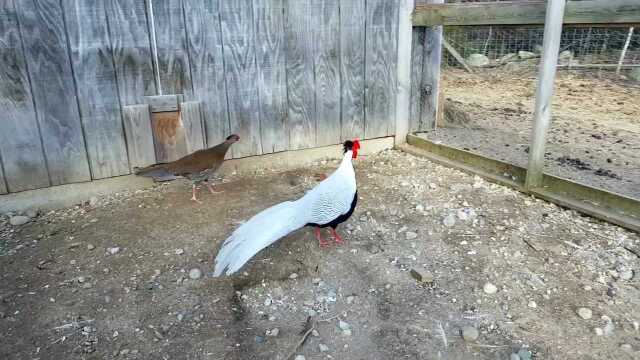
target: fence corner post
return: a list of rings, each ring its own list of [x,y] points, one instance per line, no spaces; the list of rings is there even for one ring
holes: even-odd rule
[[[395,143],[395,147],[406,143],[406,138],[409,132],[410,122],[409,116],[410,112],[411,82],[412,31],[412,13],[414,9],[414,0],[399,0],[399,9],[397,59],[397,78],[396,101],[396,106]]]

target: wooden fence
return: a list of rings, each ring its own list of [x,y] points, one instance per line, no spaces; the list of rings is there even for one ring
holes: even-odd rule
[[[57,0],[2,0],[0,6],[0,194],[130,174],[132,167],[157,161],[150,145],[154,142],[148,115],[148,96],[180,94],[184,112],[188,103],[201,123],[189,130],[202,144],[191,149],[215,145],[230,133],[238,133],[243,140],[234,147],[234,157],[246,156],[335,144],[352,137],[373,138],[394,135],[399,0]]]

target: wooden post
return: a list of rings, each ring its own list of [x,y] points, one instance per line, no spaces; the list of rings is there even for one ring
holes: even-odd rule
[[[567,0],[555,0],[548,2],[546,14],[544,35],[542,60],[539,69],[538,84],[536,97],[534,122],[530,150],[530,156],[525,185],[527,189],[538,187],[542,184],[546,138],[546,134],[550,125],[551,117],[551,108],[554,89],[554,83],[557,67],[562,29],[565,4]]]
[[[616,74],[620,75],[621,68],[623,64],[630,42],[633,35],[634,29],[634,27],[630,27],[629,30],[628,35],[623,48],[618,64],[616,70]]]
[[[395,142],[396,146],[406,143],[406,137],[409,132],[410,124],[411,73],[412,43],[412,22],[411,17],[414,7],[414,0],[400,0],[399,19],[398,43],[397,78],[396,111]]]

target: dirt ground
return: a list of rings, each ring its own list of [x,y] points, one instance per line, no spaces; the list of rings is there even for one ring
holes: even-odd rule
[[[23,226],[10,226],[6,215],[0,222],[0,359],[286,359],[290,353],[312,359],[635,359],[640,358],[640,239],[639,235],[532,198],[472,176],[396,151],[388,151],[356,161],[360,201],[353,217],[339,229],[347,242],[345,246],[320,249],[310,228],[300,230],[258,254],[239,276],[222,279],[211,278],[212,258],[220,244],[240,222],[272,204],[300,196],[316,183],[314,173],[330,171],[338,165],[334,160],[296,171],[230,176],[220,187],[225,193],[214,195],[202,192],[203,206],[190,203],[189,185],[181,180],[142,191],[113,195],[71,208],[42,214]],[[296,349],[309,316],[310,337]],[[202,269],[202,278],[190,279],[192,268]],[[576,313],[583,306],[592,312],[584,319]],[[461,329],[466,328],[467,341],[461,337]]]
[[[640,84],[622,79],[609,71],[598,72],[570,71],[563,70],[558,72],[555,95],[552,110],[552,125],[549,132],[546,159],[546,169],[549,173],[635,198],[640,199],[640,100]],[[444,96],[452,101],[455,107],[468,114],[470,121],[462,126],[446,127],[425,135],[430,139],[522,166],[527,164],[535,99],[536,67],[523,67],[515,70],[487,69],[471,74],[455,69],[449,69],[443,73]]]

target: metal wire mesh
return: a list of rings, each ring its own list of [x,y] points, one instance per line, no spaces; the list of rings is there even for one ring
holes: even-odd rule
[[[491,60],[496,60],[508,55],[524,51],[536,53],[540,52],[543,39],[544,26],[459,26],[445,27],[444,34],[445,39],[465,58],[472,54],[481,54],[486,56]],[[600,27],[564,26],[561,43],[561,51],[570,51],[572,55],[571,65],[598,65],[617,64],[619,60],[629,33],[629,28],[623,27]],[[633,32],[623,63],[625,65],[640,65],[640,28]],[[451,53],[446,50],[443,54],[443,64],[449,66],[455,66],[459,65]]]

